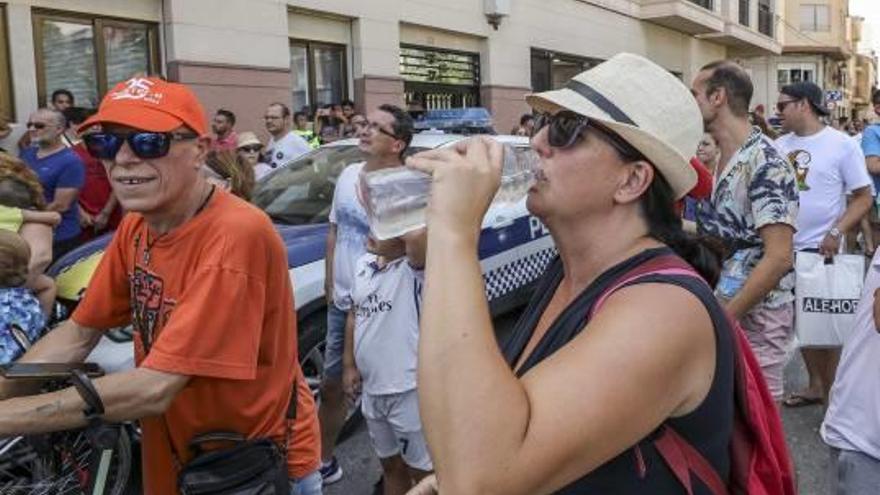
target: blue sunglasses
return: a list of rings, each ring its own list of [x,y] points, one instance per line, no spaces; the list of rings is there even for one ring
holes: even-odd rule
[[[167,155],[172,141],[178,141],[196,139],[198,135],[190,133],[184,134],[165,132],[144,132],[125,133],[97,132],[87,134],[82,137],[88,151],[95,158],[105,160],[114,160],[124,141],[128,143],[131,150],[139,159],[156,159]]]

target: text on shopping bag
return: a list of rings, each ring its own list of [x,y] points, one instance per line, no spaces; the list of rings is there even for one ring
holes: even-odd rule
[[[803,312],[814,313],[843,314],[855,314],[859,300],[857,299],[831,299],[812,297],[806,297],[801,300]]]

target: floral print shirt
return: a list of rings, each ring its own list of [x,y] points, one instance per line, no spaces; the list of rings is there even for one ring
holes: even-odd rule
[[[28,345],[33,344],[41,336],[45,323],[45,319],[38,301],[31,291],[22,287],[0,288],[0,364],[7,364],[12,362],[22,355],[25,351],[20,342],[21,338],[26,340]],[[13,325],[17,326],[20,332],[16,333],[12,330]]]
[[[743,145],[722,171],[714,186],[711,200],[700,206],[697,215],[698,233],[718,237],[725,245],[729,253],[723,264],[721,277],[716,290],[717,296],[728,300],[734,297],[764,255],[763,241],[757,230],[764,226],[774,224],[786,224],[795,227],[798,209],[798,193],[795,170],[776,148],[771,140],[762,134],[756,126]],[[793,301],[794,273],[790,272],[780,280],[779,285],[767,294],[763,302],[766,307],[774,308]]]

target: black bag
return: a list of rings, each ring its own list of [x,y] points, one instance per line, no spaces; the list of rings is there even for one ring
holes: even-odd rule
[[[257,438],[248,440],[238,433],[222,432],[213,432],[200,435],[192,439],[189,446],[194,455],[190,462],[180,467],[178,478],[178,488],[182,495],[287,495],[291,492],[287,462],[287,452],[290,441],[291,422],[296,419],[297,381],[294,379],[292,392],[288,407],[285,440],[282,449],[270,438]],[[203,443],[234,443],[231,448],[222,449],[205,452],[202,448]],[[180,464],[175,453],[175,460]]]
[[[239,434],[219,432],[201,435],[191,440],[190,447],[195,452],[195,457],[181,469],[178,478],[178,486],[182,495],[283,495],[290,494],[290,489],[286,457],[275,442],[267,438],[247,440]],[[202,453],[201,444],[208,443],[222,442],[235,443],[233,447]]]

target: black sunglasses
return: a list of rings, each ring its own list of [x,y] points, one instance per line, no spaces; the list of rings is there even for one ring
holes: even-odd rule
[[[778,113],[782,113],[789,104],[797,102],[801,100],[796,100],[792,99],[794,100],[786,100],[777,102],[776,107]]]
[[[182,134],[167,132],[144,132],[121,133],[101,132],[90,133],[83,136],[83,140],[89,153],[97,159],[110,160],[115,158],[123,143],[127,142],[132,151],[140,159],[154,159],[163,157],[169,152],[171,141],[178,141],[196,139],[198,135],[191,133]]]
[[[254,146],[244,146],[238,149],[241,151],[258,153],[262,150],[262,146],[256,145],[252,145]]]
[[[42,130],[46,127],[46,123],[34,122],[29,122],[25,125],[28,129],[33,128],[38,130]]]
[[[558,148],[568,148],[574,145],[582,138],[585,131],[592,128],[627,161],[645,160],[643,154],[636,149],[620,136],[609,129],[582,115],[569,111],[560,111],[555,114],[541,113],[535,119],[535,126],[534,135],[548,125],[548,141],[551,146]]]

